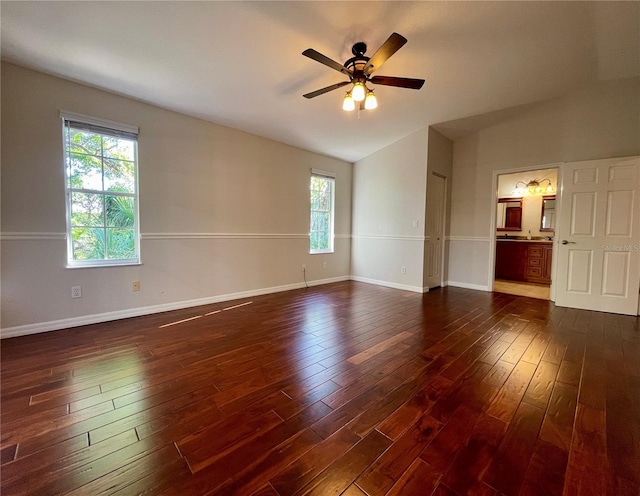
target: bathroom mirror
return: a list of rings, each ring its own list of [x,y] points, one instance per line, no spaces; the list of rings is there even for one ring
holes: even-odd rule
[[[542,205],[540,231],[554,231],[555,229],[556,211],[555,207],[556,201],[556,196],[543,196]]]
[[[496,226],[498,231],[521,231],[522,215],[522,198],[498,198]]]

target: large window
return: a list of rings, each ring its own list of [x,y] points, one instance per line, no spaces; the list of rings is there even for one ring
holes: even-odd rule
[[[331,173],[328,173],[312,170],[310,185],[310,253],[329,253],[334,251],[334,196],[335,180]]]
[[[139,240],[137,178],[137,129],[125,126],[111,127],[103,125],[102,121],[73,119],[63,115],[67,206],[68,266],[95,266],[132,264],[139,263]]]

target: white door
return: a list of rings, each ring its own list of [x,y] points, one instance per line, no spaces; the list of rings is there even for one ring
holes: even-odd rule
[[[561,167],[562,183],[561,201],[553,257],[557,256],[556,281],[556,304],[561,306],[632,315],[637,315],[640,278],[640,207],[639,203],[640,183],[640,157],[619,158],[567,163]]]
[[[433,172],[428,176],[426,210],[425,249],[425,266],[424,270],[425,282],[428,288],[434,288],[442,285],[443,248],[444,240],[444,223],[446,178]]]

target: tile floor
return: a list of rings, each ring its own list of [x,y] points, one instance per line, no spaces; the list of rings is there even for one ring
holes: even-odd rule
[[[504,293],[548,300],[550,299],[550,286],[540,284],[520,282],[501,280],[494,280],[494,292]]]

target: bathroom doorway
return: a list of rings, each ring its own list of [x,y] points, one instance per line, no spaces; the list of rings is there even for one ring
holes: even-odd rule
[[[497,190],[495,214],[493,291],[548,300],[552,299],[552,275],[556,220],[556,193],[558,189],[558,167],[497,174]]]

